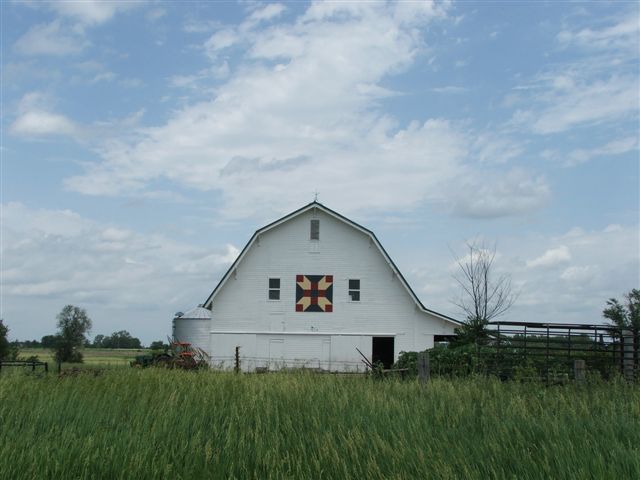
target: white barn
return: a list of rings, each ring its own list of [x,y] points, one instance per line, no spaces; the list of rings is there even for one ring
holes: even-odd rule
[[[452,318],[428,309],[423,305],[375,236],[371,231],[317,202],[313,202],[256,231],[238,257],[202,305],[174,319],[172,328],[177,339],[190,342],[208,352],[214,367],[229,368],[233,366],[236,347],[240,347],[241,368],[248,372],[260,368],[305,367],[336,371],[356,371],[365,368],[356,347],[369,359],[390,366],[398,357],[399,351],[418,351],[432,347],[439,336],[452,335],[459,323]]]

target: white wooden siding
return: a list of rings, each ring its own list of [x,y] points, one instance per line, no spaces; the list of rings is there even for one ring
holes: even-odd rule
[[[395,358],[399,352],[428,348],[433,345],[433,334],[452,334],[454,325],[420,309],[369,235],[318,209],[305,212],[260,235],[213,300],[211,328],[219,338],[211,344],[213,358],[228,356],[230,337],[222,332],[235,332],[233,338],[243,345],[243,356],[250,358],[249,351],[254,350],[253,358],[269,358],[263,335],[249,332],[302,333],[297,336],[288,338],[282,344],[285,360],[305,359],[323,363],[323,346],[329,352],[332,368],[341,369],[339,362],[358,364],[360,358],[356,346],[367,355],[371,355],[371,337],[377,335],[395,335]],[[298,275],[333,275],[333,312],[295,312],[296,277]],[[268,278],[280,278],[280,301],[268,300]],[[348,292],[348,279],[360,279],[360,302],[351,302]],[[320,219],[320,240],[309,240],[310,218]],[[301,334],[308,333],[329,334],[328,338],[308,340]],[[236,337],[247,331],[248,338]],[[244,345],[256,341],[255,347]]]

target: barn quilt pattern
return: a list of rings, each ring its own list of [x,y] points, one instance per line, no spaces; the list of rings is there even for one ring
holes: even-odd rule
[[[296,275],[296,312],[332,312],[333,306],[332,300],[333,296],[333,275]]]

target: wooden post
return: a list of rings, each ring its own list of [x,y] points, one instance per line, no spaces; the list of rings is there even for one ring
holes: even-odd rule
[[[240,371],[240,358],[239,354],[240,346],[236,346],[235,349],[235,364],[234,369],[235,373],[239,373]]]
[[[585,360],[581,359],[575,359],[574,362],[574,379],[578,382],[582,382],[585,380],[585,376],[586,368]]]
[[[426,351],[424,352],[419,352],[417,355],[417,359],[419,379],[420,383],[424,385],[428,382],[430,375],[430,370],[429,355]]]

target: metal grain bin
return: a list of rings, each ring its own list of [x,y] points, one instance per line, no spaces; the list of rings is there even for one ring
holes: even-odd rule
[[[177,341],[190,343],[193,347],[197,347],[209,354],[211,322],[211,311],[199,306],[183,314],[177,313],[173,320],[173,336]]]

